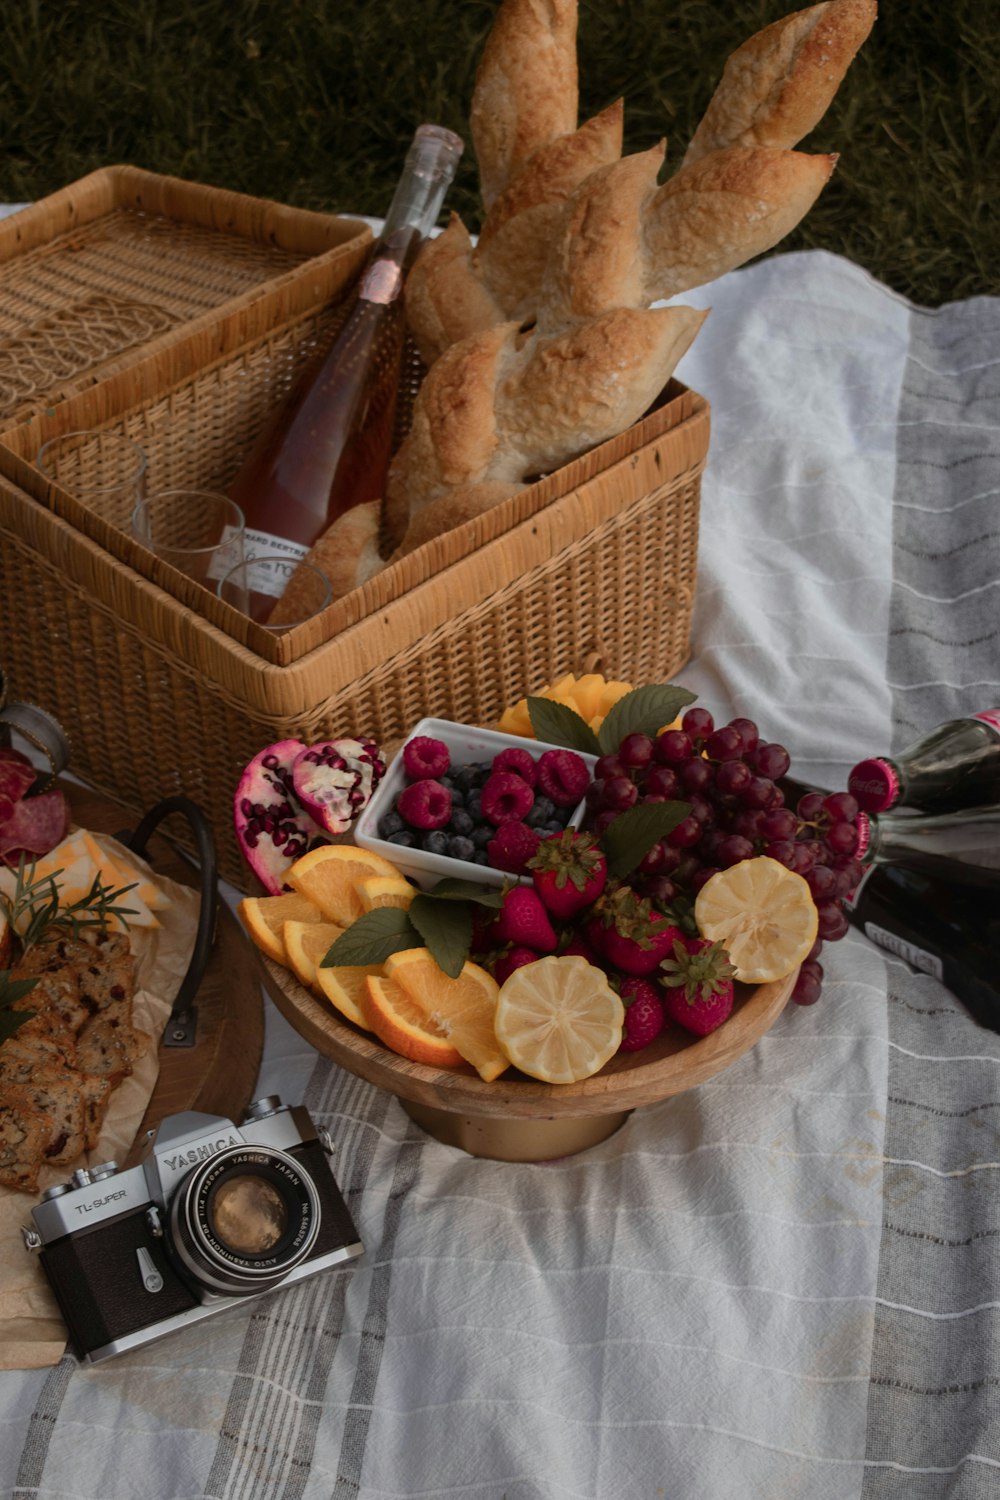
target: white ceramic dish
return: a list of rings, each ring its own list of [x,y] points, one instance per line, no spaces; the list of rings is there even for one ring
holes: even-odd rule
[[[354,826],[353,838],[358,845],[381,854],[424,890],[429,889],[439,881],[451,877],[499,887],[518,878],[487,866],[392,843],[378,836],[378,827],[383,816],[394,807],[396,798],[409,781],[403,767],[402,748],[391,762],[374,795]],[[424,718],[410,732],[407,741],[420,735],[441,740],[448,747],[453,767],[489,760],[503,749],[513,747],[527,750],[537,760],[545,750],[566,748],[534,740],[434,718]],[[566,826],[580,827],[585,810],[585,803],[581,799]],[[580,756],[592,773],[597,757],[573,751]]]

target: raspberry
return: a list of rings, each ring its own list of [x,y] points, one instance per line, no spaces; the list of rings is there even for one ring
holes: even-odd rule
[[[493,758],[491,771],[508,771],[520,776],[531,787],[535,787],[537,776],[535,760],[527,750],[512,746],[502,750]]]
[[[448,790],[433,779],[423,779],[412,783],[401,792],[396,803],[396,809],[411,827],[427,830],[443,827],[451,818],[451,796]]]
[[[522,777],[511,772],[491,772],[482,789],[481,808],[483,816],[496,826],[506,822],[522,821],[533,805],[534,799],[533,790]]]
[[[486,847],[490,865],[496,869],[515,874],[524,873],[527,860],[534,855],[541,840],[540,833],[519,821],[511,821],[500,825]]]
[[[578,754],[569,750],[555,749],[543,753],[537,763],[538,784],[546,795],[558,806],[573,806],[585,796],[591,777],[586,764]]]
[[[450,756],[447,746],[442,742],[427,736],[418,736],[408,741],[403,750],[403,765],[407,775],[414,780],[440,777],[448,771],[450,766]]]

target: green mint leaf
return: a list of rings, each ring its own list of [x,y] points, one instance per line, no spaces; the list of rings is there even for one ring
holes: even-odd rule
[[[636,688],[617,701],[609,711],[600,728],[598,737],[601,753],[614,753],[626,735],[636,732],[655,737],[659,730],[672,722],[681,710],[695,701],[696,695],[681,687],[670,684],[660,684]]]
[[[528,697],[527,702],[528,712],[536,737],[541,741],[598,756],[601,752],[598,738],[590,727],[578,713],[565,704],[541,697]]]
[[[607,860],[609,875],[622,880],[634,870],[649,849],[661,839],[667,836],[690,812],[690,804],[679,801],[669,801],[661,803],[639,803],[618,815],[600,835],[599,844]]]
[[[410,918],[438,966],[452,978],[458,977],[468,957],[472,939],[472,914],[468,903],[450,900],[441,901],[428,894],[421,894],[414,898],[409,909]]]
[[[320,963],[320,967],[373,965],[382,963],[392,953],[410,948],[423,947],[424,943],[417,929],[410,921],[407,911],[393,907],[382,907],[366,913],[355,921],[330,947]]]
[[[499,908],[503,905],[504,893],[502,887],[483,885],[471,880],[448,877],[436,883],[428,894],[433,898],[454,901],[472,901],[484,906]]]

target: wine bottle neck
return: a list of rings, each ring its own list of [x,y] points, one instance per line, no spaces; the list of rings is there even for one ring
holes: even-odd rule
[[[376,256],[383,247],[394,248],[401,243],[420,242],[434,226],[463,150],[463,141],[452,132],[436,125],[421,125],[415,134],[386,216],[383,231],[376,243]]]

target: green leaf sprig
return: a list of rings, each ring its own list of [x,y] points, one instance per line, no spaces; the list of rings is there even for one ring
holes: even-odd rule
[[[0,906],[24,953],[55,929],[78,939],[86,929],[97,928],[104,932],[121,919],[137,914],[137,910],[121,904],[121,898],[136,886],[137,881],[118,888],[105,886],[99,874],[95,875],[89,890],[75,901],[62,904],[57,878],[63,871],[59,869],[46,876],[35,877],[35,861],[26,864],[23,855],[19,862],[13,893],[0,892]]]
[[[38,982],[37,978],[15,978],[10,970],[1,970],[0,975],[0,1045],[16,1033],[20,1026],[32,1018],[35,1012],[29,1010],[13,1011],[13,1005],[32,991]]]

